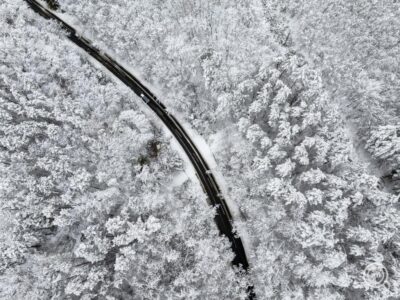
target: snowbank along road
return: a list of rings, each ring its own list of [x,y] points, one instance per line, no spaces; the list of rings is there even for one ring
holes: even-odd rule
[[[249,265],[241,239],[233,232],[232,223],[232,216],[213,175],[209,170],[209,167],[197,148],[183,128],[178,122],[173,115],[167,112],[166,108],[149,89],[136,78],[128,71],[107,54],[94,47],[90,41],[78,34],[76,30],[49,9],[38,2],[34,0],[25,0],[31,8],[45,18],[55,20],[67,31],[67,36],[70,40],[103,65],[112,73],[138,95],[157,115],[178,141],[191,161],[203,188],[208,197],[208,202],[216,208],[217,213],[215,217],[215,221],[221,234],[225,235],[230,241],[235,257],[232,263],[236,266],[241,266],[248,271]],[[249,298],[254,299],[253,288],[249,286]]]

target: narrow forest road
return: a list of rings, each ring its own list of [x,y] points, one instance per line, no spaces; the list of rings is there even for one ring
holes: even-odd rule
[[[217,212],[215,219],[218,228],[221,234],[226,236],[230,240],[232,249],[235,255],[232,265],[241,266],[247,271],[249,266],[245,251],[241,239],[233,232],[232,221],[232,216],[217,184],[214,175],[209,171],[209,167],[204,159],[184,129],[175,118],[175,117],[168,113],[165,106],[159,101],[153,93],[128,71],[107,54],[94,47],[91,42],[78,34],[76,30],[51,11],[36,0],[25,0],[33,10],[47,19],[51,19],[57,21],[67,33],[67,37],[75,44],[81,48],[104,66],[141,98],[157,115],[167,127],[178,141],[188,156],[199,178],[203,188],[208,197],[209,204],[215,207]],[[252,286],[248,287],[249,299],[254,299],[255,297]]]

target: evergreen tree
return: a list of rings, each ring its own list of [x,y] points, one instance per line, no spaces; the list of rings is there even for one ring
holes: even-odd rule
[[[60,4],[59,4],[58,0],[46,0],[46,1],[48,5],[52,10],[56,10],[60,8]]]

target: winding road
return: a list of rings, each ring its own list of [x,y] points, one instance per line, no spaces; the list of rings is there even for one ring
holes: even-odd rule
[[[157,115],[171,132],[183,148],[194,168],[201,183],[203,189],[207,195],[209,204],[215,207],[217,212],[215,219],[218,228],[221,234],[226,236],[230,240],[232,249],[235,255],[232,264],[236,266],[242,266],[244,270],[248,271],[249,265],[241,239],[233,232],[232,221],[232,216],[224,199],[215,178],[206,162],[199,151],[186,132],[173,115],[167,112],[166,108],[149,89],[127,70],[107,54],[94,47],[91,42],[84,37],[78,34],[76,30],[64,21],[49,9],[36,0],[25,0],[33,10],[47,19],[51,19],[57,21],[67,33],[67,37],[75,44],[81,48],[104,66],[119,79],[125,84],[149,106]],[[249,299],[254,299],[255,297],[252,286],[248,287]]]

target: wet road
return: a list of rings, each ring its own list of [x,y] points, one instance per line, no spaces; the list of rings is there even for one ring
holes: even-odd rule
[[[34,0],[25,0],[33,10],[45,18],[54,20],[58,22],[66,32],[68,38],[75,44],[81,48],[104,66],[132,90],[137,95],[152,109],[168,128],[181,145],[192,164],[201,183],[203,189],[207,196],[209,204],[215,207],[217,212],[215,219],[218,228],[221,234],[226,236],[230,240],[232,249],[235,255],[232,264],[236,266],[242,266],[244,270],[248,270],[249,265],[241,239],[233,232],[232,223],[232,216],[224,199],[215,178],[206,162],[199,151],[186,132],[173,115],[167,112],[166,108],[149,89],[127,70],[107,54],[94,47],[91,42],[84,37],[79,35],[76,30],[47,8],[40,3]],[[249,287],[250,300],[254,298],[252,287]]]

